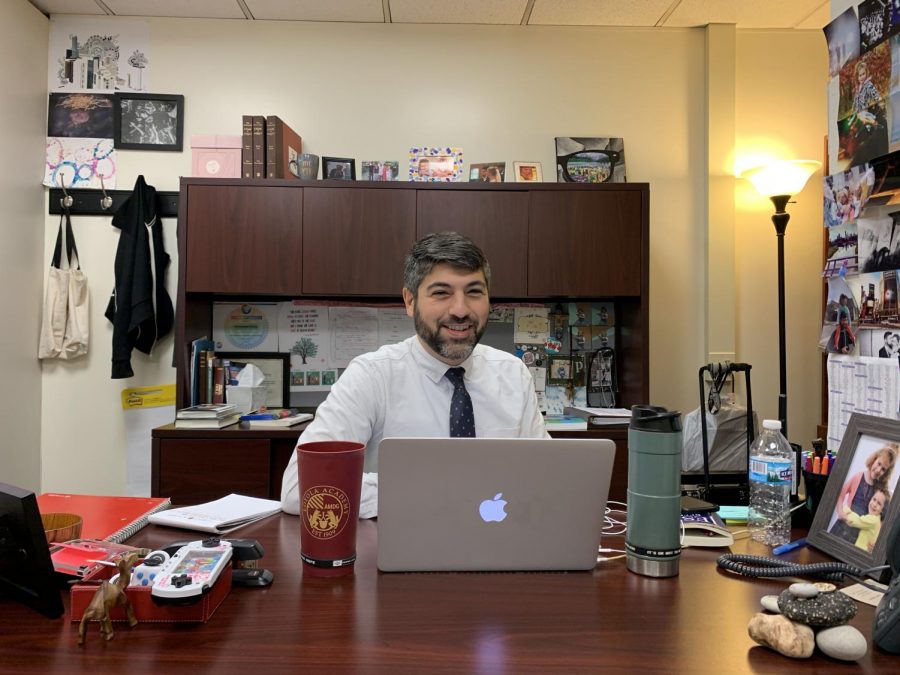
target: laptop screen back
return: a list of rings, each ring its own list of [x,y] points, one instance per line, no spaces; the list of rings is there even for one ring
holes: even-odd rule
[[[385,571],[486,571],[594,569],[615,453],[613,441],[595,439],[389,438],[382,440],[379,451],[378,569]]]

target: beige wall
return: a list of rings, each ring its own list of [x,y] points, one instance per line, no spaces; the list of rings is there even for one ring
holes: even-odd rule
[[[47,19],[28,3],[17,0],[0,4],[0,82],[2,97],[0,108],[0,140],[6,160],[0,187],[0,315],[3,327],[0,331],[0,352],[3,362],[3,385],[0,389],[0,426],[3,430],[3,439],[0,443],[0,481],[35,490],[40,486],[41,447],[41,373],[37,355],[44,262],[43,211],[46,198],[40,186],[46,128]]]
[[[738,32],[736,71],[736,163],[746,162],[749,157],[768,154],[774,157],[824,160],[824,139],[826,132],[826,105],[827,53],[822,35],[814,32],[750,31]],[[821,169],[787,208],[791,216],[785,235],[785,266],[788,417],[790,439],[808,448],[821,418],[821,355],[817,348],[822,322],[822,173]],[[776,235],[771,219],[774,208],[770,201],[759,196],[745,180],[736,181],[735,257],[738,352],[741,360],[753,364],[752,377],[754,406],[763,417],[777,418],[778,372],[777,265]]]
[[[281,23],[151,19],[151,91],[186,95],[186,147],[191,134],[239,133],[241,114],[277,114],[302,133],[306,150],[317,154],[403,160],[409,145],[451,144],[463,147],[466,161],[541,160],[547,181],[553,179],[554,135],[622,135],[625,139],[629,180],[651,185],[651,402],[687,411],[697,407],[696,376],[706,357],[706,227],[707,187],[705,30],[471,27]],[[43,373],[42,489],[124,492],[126,421],[118,403],[121,388],[173,382],[171,336],[152,359],[134,354],[135,377],[126,381],[109,380],[110,328],[102,313],[112,282],[112,265],[117,238],[107,218],[78,218],[75,230],[92,285],[92,352],[84,362],[48,367]],[[816,97],[800,101],[780,127],[769,125],[770,109],[752,100],[744,114],[739,92],[736,130],[767,128],[784,139],[819,147],[825,107]],[[190,151],[181,154],[121,152],[119,188],[129,188],[140,171],[160,190],[177,190],[178,176],[190,173]],[[778,367],[767,351],[772,331],[738,330],[739,359],[754,362],[754,394],[763,414],[774,414]],[[824,53],[820,34],[785,33],[772,39],[789,43],[792,57],[779,65],[779,76],[791,81],[811,80],[821,88]],[[755,83],[754,54],[765,51],[766,34],[737,35],[737,89],[752,99]],[[764,294],[750,310],[775,314],[774,301]],[[168,250],[175,254],[174,220],[165,222]],[[45,218],[45,257],[51,245],[55,223]],[[793,385],[795,394],[810,399],[815,383]],[[803,341],[793,351],[814,351],[815,341]],[[803,303],[817,302],[818,292],[812,292]],[[174,293],[174,269],[168,283]]]

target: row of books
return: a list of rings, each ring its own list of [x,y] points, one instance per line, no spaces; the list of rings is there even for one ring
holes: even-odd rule
[[[298,158],[302,151],[301,137],[277,116],[242,115],[242,178],[298,178]]]
[[[216,358],[214,347],[214,342],[205,338],[201,338],[191,342],[190,369],[190,379],[191,405],[208,404],[225,404],[226,364],[222,359]]]
[[[250,428],[285,428],[313,419],[313,414],[304,413],[294,408],[271,408],[242,415],[238,412],[235,404],[200,404],[182,409],[176,412],[175,429],[212,429],[223,428],[239,422],[246,422]]]

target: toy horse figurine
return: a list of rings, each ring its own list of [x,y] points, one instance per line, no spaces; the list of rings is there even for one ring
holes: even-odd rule
[[[128,620],[129,626],[134,627],[138,622],[130,602],[125,592],[130,581],[132,568],[139,557],[137,553],[132,553],[119,559],[117,566],[120,574],[113,584],[106,580],[102,581],[90,603],[83,613],[78,632],[78,645],[84,645],[88,621],[99,620],[101,634],[107,642],[113,638],[113,629],[109,614],[110,610],[117,605],[124,607]]]

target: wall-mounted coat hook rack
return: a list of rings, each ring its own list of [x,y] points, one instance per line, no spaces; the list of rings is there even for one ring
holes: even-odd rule
[[[70,208],[73,203],[73,197],[69,195],[65,187],[64,182],[64,178],[61,173],[58,175],[60,188],[63,196],[58,200],[61,208],[62,209]]]
[[[72,202],[69,212],[73,215],[91,215],[108,216],[114,214],[132,193],[132,190],[114,190],[104,191],[92,189],[66,189],[67,196],[71,198]],[[161,205],[160,217],[178,217],[179,192],[169,192],[157,191]],[[48,213],[55,216],[63,212],[60,200],[64,197],[63,190],[52,187],[49,191],[49,204]],[[103,201],[105,197],[111,198],[112,202],[108,207],[104,207]]]

